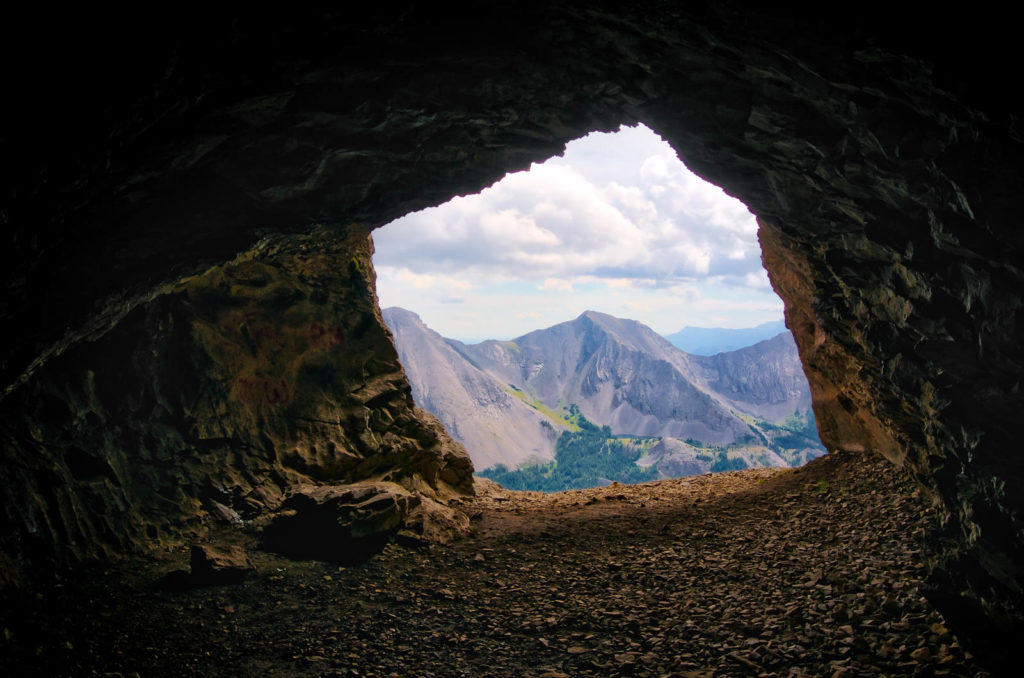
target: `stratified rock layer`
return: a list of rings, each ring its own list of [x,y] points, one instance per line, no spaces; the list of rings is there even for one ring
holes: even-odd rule
[[[262,243],[337,252],[362,227],[304,241],[314,224],[373,226],[491,182],[560,150],[566,140],[640,119],[670,141],[690,167],[743,200],[761,219],[767,262],[809,372],[824,440],[832,447],[865,447],[911,467],[941,505],[947,525],[929,553],[936,599],[963,637],[994,662],[1024,634],[1024,478],[1018,448],[1024,362],[1021,320],[1024,236],[1018,224],[1024,182],[1024,142],[1004,65],[1017,62],[1009,27],[969,14],[868,12],[859,4],[791,17],[734,3],[598,2],[484,5],[450,11],[393,4],[322,14],[186,15],[128,33],[55,17],[19,23],[26,45],[4,40],[5,92],[2,271],[7,276],[0,308],[2,334],[4,558],[26,563],[65,562],[68,554],[113,552],[192,523],[212,498],[227,509],[263,491],[271,497],[293,477],[380,476],[399,468],[411,484],[459,465],[430,461],[443,436],[414,411],[368,290],[339,305],[342,321],[319,315],[320,288],[309,287],[310,312],[278,337],[263,335],[264,320],[234,316],[260,283]],[[311,324],[345,328],[348,373],[320,370]],[[279,340],[295,360],[253,362],[245,342],[272,353]],[[323,404],[292,388],[291,378],[322,382]],[[197,274],[211,285],[209,295],[190,296],[177,282]],[[231,280],[227,269],[251,259],[252,277]],[[289,288],[265,307],[286,311]],[[356,274],[347,284],[356,293],[370,278]],[[205,355],[203,370],[182,369]],[[347,272],[347,252],[333,262]]]

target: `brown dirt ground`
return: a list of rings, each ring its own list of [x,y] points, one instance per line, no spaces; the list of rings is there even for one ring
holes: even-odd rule
[[[241,583],[177,591],[158,585],[164,574],[187,563],[187,552],[84,569],[59,586],[6,600],[0,615],[0,676],[136,676],[739,676],[984,675],[921,595],[921,537],[932,515],[911,483],[886,462],[854,453],[832,454],[797,470],[755,470],[551,494],[509,492],[484,483],[479,496],[464,507],[473,517],[474,534],[452,545],[412,549],[391,545],[366,563],[346,568],[314,561],[294,562],[254,549],[255,537],[237,531],[216,538],[246,545],[258,570]]]

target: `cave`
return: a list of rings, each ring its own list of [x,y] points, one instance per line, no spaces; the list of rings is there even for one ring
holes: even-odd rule
[[[295,486],[374,484],[413,532],[429,536],[456,529],[461,519],[444,502],[472,491],[469,459],[430,416],[415,409],[374,297],[369,232],[399,216],[481,188],[548,156],[587,132],[643,122],[668,140],[691,169],[741,200],[758,216],[764,258],[809,376],[822,440],[830,450],[868,450],[910,470],[944,517],[926,553],[931,599],[974,651],[995,667],[1008,666],[1013,641],[1024,634],[1022,474],[1014,429],[1022,409],[1021,230],[1014,224],[1024,177],[1019,113],[999,69],[1014,60],[1009,30],[982,17],[880,12],[861,5],[793,15],[727,2],[678,5],[655,1],[638,3],[464,4],[441,9],[391,2],[355,11],[174,15],[155,23],[139,15],[19,16],[20,35],[3,46],[8,81],[3,133],[4,294],[2,312],[3,441],[0,582],[11,588],[49,579],[83,561],[181,545],[216,516],[247,519],[276,509]]]

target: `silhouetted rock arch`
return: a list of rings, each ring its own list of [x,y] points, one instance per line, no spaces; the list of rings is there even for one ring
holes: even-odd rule
[[[408,389],[375,309],[366,233],[398,216],[472,190],[560,151],[567,139],[641,120],[669,140],[690,167],[740,198],[759,216],[766,263],[782,296],[812,384],[823,441],[832,448],[866,447],[910,465],[949,517],[932,550],[934,599],[982,651],[995,652],[1022,633],[1022,468],[1016,448],[1024,359],[1021,346],[1022,232],[1016,224],[1024,175],[1019,116],[991,70],[1002,59],[996,34],[983,54],[950,48],[949,35],[978,27],[971,20],[859,15],[789,17],[722,2],[682,9],[673,3],[568,3],[546,6],[475,3],[444,13],[395,4],[360,13],[186,17],[124,35],[98,21],[40,21],[15,61],[3,138],[5,153],[3,335],[3,570],[10,578],[23,571],[180,539],[217,507],[260,513],[297,482],[395,481],[435,499],[468,490],[468,462],[442,431],[410,405]]]

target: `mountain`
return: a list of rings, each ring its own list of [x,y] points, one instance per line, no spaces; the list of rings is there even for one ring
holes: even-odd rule
[[[723,352],[732,351],[747,347],[787,331],[784,321],[779,320],[764,323],[752,328],[735,329],[715,328],[685,327],[679,331],[665,336],[670,343],[684,351],[691,354],[708,356]]]
[[[515,395],[514,391],[468,361],[450,345],[449,341],[426,326],[417,314],[397,307],[383,309],[383,316],[394,337],[400,360],[409,378],[415,403],[438,417],[452,436],[461,442],[469,450],[475,467],[479,470],[500,463],[512,466],[528,463],[553,460],[555,442],[561,430],[565,428]]]
[[[574,320],[532,332],[511,341],[488,341],[469,346],[452,341],[453,346],[473,364],[553,408],[576,404],[587,419],[600,425],[609,425],[614,432],[634,435],[691,438],[714,443],[728,443],[752,432],[748,425],[732,412],[729,404],[709,391],[704,382],[718,376],[641,323],[587,311]]]
[[[642,465],[670,468],[719,470],[740,457],[745,465],[780,465],[803,459],[802,450],[821,447],[813,433],[790,440],[792,453],[782,457],[772,442],[806,426],[810,411],[810,396],[791,335],[787,332],[741,350],[709,356],[688,355],[641,323],[589,311],[572,320],[507,341],[487,341],[471,345],[443,338],[425,326],[416,314],[393,307],[383,312],[411,381],[416,402],[439,417],[453,435],[465,444],[479,471],[498,464],[513,468],[528,460],[541,462],[553,460],[556,440],[562,432],[579,430],[570,407],[575,404],[579,416],[618,435],[644,437]],[[713,456],[731,446],[729,461]],[[794,424],[779,429],[776,424],[789,416]]]
[[[809,389],[798,355],[794,339],[789,331],[785,330],[771,338],[741,349],[708,356],[693,356],[693,360],[705,370],[706,384],[710,390],[724,398],[742,412],[764,420],[777,421],[791,415],[794,411],[808,409],[811,405]]]

